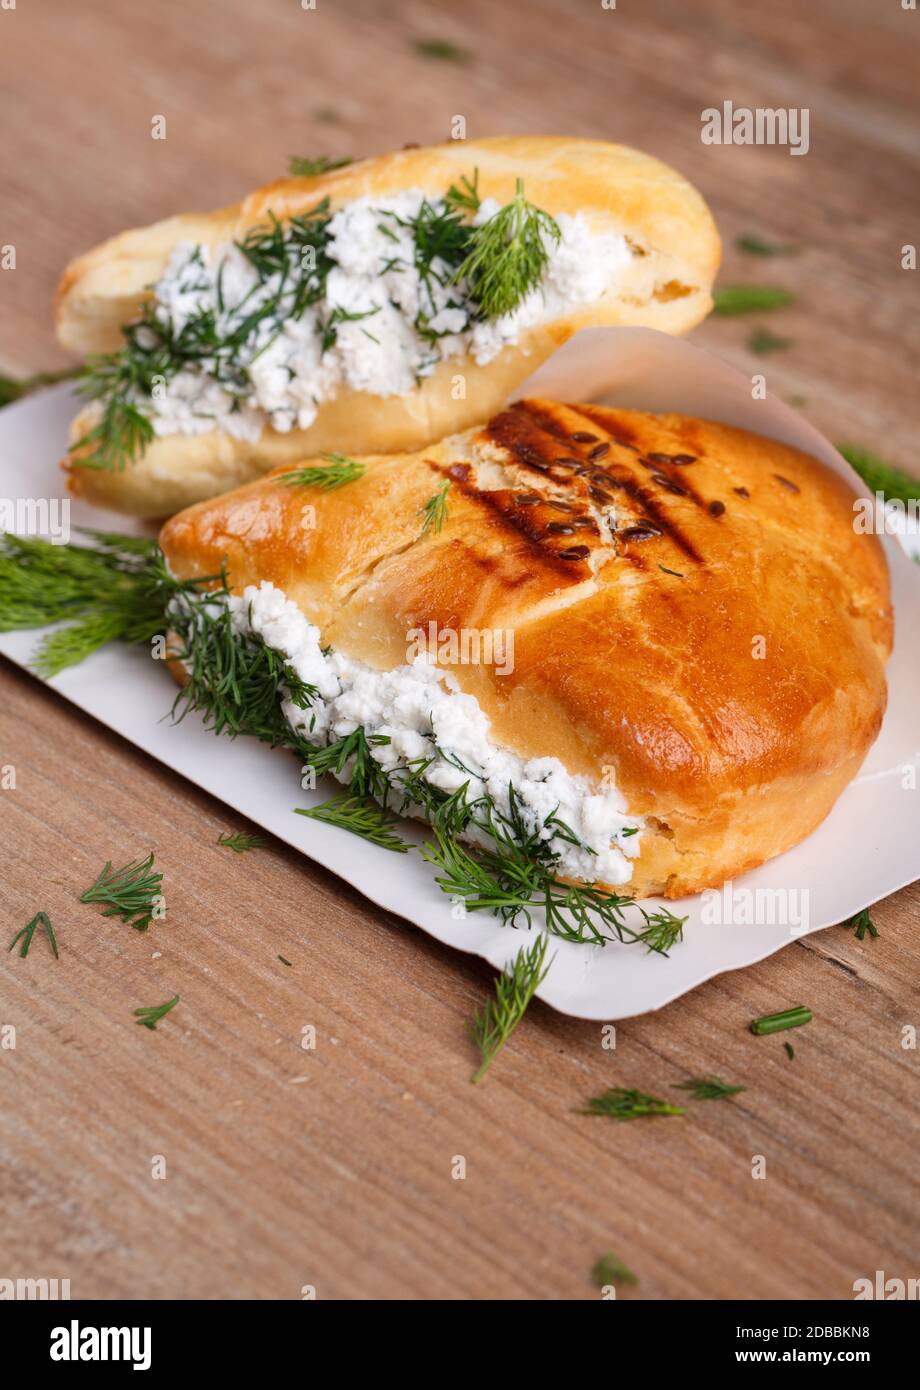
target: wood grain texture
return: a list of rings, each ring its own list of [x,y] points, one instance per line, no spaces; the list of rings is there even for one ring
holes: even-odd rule
[[[214,846],[219,830],[244,828],[237,817],[6,664],[0,668],[0,764],[15,764],[17,788],[0,792],[0,948],[41,907],[58,929],[61,961],[38,939],[25,961],[0,949],[0,1025],[16,1026],[16,1050],[0,1049],[0,1277],[70,1277],[73,1297],[299,1298],[303,1284],[340,1298],[592,1298],[591,1264],[610,1247],[641,1279],[624,1297],[850,1297],[856,1276],[918,1274],[917,1051],[902,1047],[903,1027],[920,1025],[920,893],[916,885],[878,906],[875,942],[833,928],[743,972],[723,976],[656,1014],[618,1026],[616,1051],[604,1050],[601,1029],[534,1006],[484,1085],[473,1090],[465,1022],[490,989],[490,970],[433,942],[281,845],[240,856]],[[460,6],[320,0],[312,13],[287,0],[224,0],[221,26],[203,4],[21,3],[0,15],[0,84],[4,93],[0,243],[17,246],[17,270],[0,273],[0,369],[19,373],[60,364],[47,309],[59,270],[72,255],[115,231],[188,207],[220,205],[282,170],[290,153],[356,154],[446,138],[451,115],[465,114],[470,135],[525,130],[604,136],[644,147],[689,175],[712,205],[727,245],[722,283],[777,282],[798,292],[797,305],[761,319],[710,320],[693,337],[790,398],[831,438],[863,443],[915,472],[915,382],[920,336],[915,275],[900,269],[900,251],[920,226],[916,79],[920,16],[864,0],[777,1],[759,9],[734,0],[652,1],[611,11],[577,0]],[[117,861],[153,849],[166,875],[167,920],[142,937],[76,901],[108,856]],[[673,1082],[710,1071],[749,1088],[731,1102],[693,1105],[687,1117],[616,1125],[572,1113],[587,1096],[616,1083],[666,1095]],[[810,107],[812,151],[802,159],[780,149],[703,147],[699,111],[729,97],[737,104]],[[790,1063],[779,1038],[752,1038],[749,1019],[799,1002],[815,1011]],[[473,51],[470,64],[432,63],[413,52],[413,38],[445,37]],[[738,255],[733,240],[743,231],[802,248],[770,262]],[[179,994],[182,1002],[154,1034],[134,1025],[132,1010]],[[753,358],[745,342],[762,322],[795,344],[780,355]],[[149,139],[155,114],[167,116],[167,141]],[[468,1178],[451,1180],[452,1156],[466,1156]],[[766,1157],[767,1180],[751,1179],[752,1156]],[[166,1180],[151,1178],[153,1156],[166,1157]],[[314,1052],[300,1047],[306,1025],[318,1033]]]

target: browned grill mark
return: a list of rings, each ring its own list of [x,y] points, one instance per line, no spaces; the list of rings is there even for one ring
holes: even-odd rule
[[[555,441],[558,434],[558,422],[545,411],[535,408],[528,402],[519,402],[494,417],[484,429],[484,436],[509,453],[519,465],[543,474],[552,472],[553,461],[559,456]],[[586,466],[583,475],[589,479],[589,496],[602,506],[614,502],[617,490],[624,492],[662,535],[668,537],[689,559],[698,564],[703,563],[703,558],[675,521],[664,513],[649,489],[627,473],[629,464],[609,459],[604,467],[599,463]],[[703,509],[707,504],[689,486],[660,474],[661,485],[674,495],[686,496]],[[579,408],[579,412],[605,426],[601,412],[594,415]],[[574,477],[565,477],[554,480],[565,486],[574,486]],[[587,431],[576,431],[569,434],[570,439]],[[589,442],[600,442],[595,434]]]
[[[622,447],[634,449],[636,436],[633,427],[618,417],[614,410],[585,405],[569,407],[597,426],[612,438],[613,442]]]
[[[571,436],[569,429],[551,412],[540,408],[535,404],[527,400],[513,403],[508,413],[516,411],[526,412],[533,420],[537,422],[543,432],[564,443],[567,448],[570,444]],[[575,463],[581,461],[576,459]]]

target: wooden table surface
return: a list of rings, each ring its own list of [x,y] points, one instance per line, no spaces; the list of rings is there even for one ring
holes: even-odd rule
[[[305,1285],[322,1298],[593,1298],[589,1270],[600,1252],[613,1249],[640,1279],[622,1298],[849,1298],[857,1276],[919,1274],[917,1051],[903,1047],[905,1026],[920,1026],[920,893],[915,885],[877,906],[877,941],[832,928],[617,1030],[617,1050],[605,1050],[601,1028],[534,1006],[483,1086],[473,1088],[465,1022],[491,989],[489,968],[434,943],[280,844],[239,857],[214,845],[240,819],[7,664],[0,665],[0,763],[16,765],[16,789],[0,791],[3,944],[41,907],[58,927],[60,962],[38,941],[26,960],[0,952],[0,1277],[69,1277],[72,1297],[299,1298]],[[356,155],[447,138],[451,115],[466,115],[469,135],[538,131],[613,138],[663,156],[696,182],[713,207],[727,248],[722,283],[767,282],[795,289],[799,301],[767,321],[792,347],[754,358],[746,341],[764,319],[712,319],[693,336],[796,403],[830,438],[866,444],[913,472],[920,329],[916,273],[900,269],[901,247],[919,235],[918,15],[891,0],[623,1],[613,11],[586,0],[437,4],[320,0],[311,12],[292,0],[162,0],[155,5],[26,0],[1,12],[0,243],[17,246],[17,269],[0,273],[0,369],[19,374],[64,363],[48,322],[55,277],[71,256],[117,230],[187,208],[221,204],[283,171],[289,154]],[[166,875],[168,922],[141,937],[75,901],[106,859],[152,850]],[[618,1125],[572,1113],[586,1097],[614,1083],[665,1095],[679,1078],[712,1072],[749,1088],[732,1102],[695,1105],[687,1117]],[[700,111],[731,97],[736,105],[809,107],[811,151],[702,145]],[[815,1011],[788,1060],[780,1038],[749,1035],[751,1017],[799,1002]],[[797,246],[798,254],[767,260],[740,255],[733,244],[742,232]],[[181,993],[181,1004],[155,1034],[133,1025],[131,1010]],[[469,51],[465,63],[421,56],[414,41],[436,38]],[[166,116],[167,140],[150,139],[153,116]],[[454,1156],[466,1157],[467,1178],[452,1179]],[[300,1046],[307,1025],[316,1027],[315,1051]],[[766,1159],[766,1180],[752,1178],[754,1156]]]

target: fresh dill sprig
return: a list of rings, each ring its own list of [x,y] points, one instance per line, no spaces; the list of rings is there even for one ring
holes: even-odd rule
[[[766,1035],[805,1025],[812,1020],[812,1013],[806,1006],[797,1006],[788,1010],[765,1016],[752,1021],[750,1025],[750,1031],[756,1035]]]
[[[872,938],[877,938],[879,933],[870,916],[870,911],[867,906],[843,923],[844,928],[855,929],[855,938],[860,941],[865,939],[867,933]]]
[[[766,328],[759,328],[753,332],[748,341],[748,347],[750,351],[758,355],[764,355],[789,348],[794,345],[794,340],[776,335]]]
[[[283,964],[288,967],[291,967],[292,963],[282,955],[278,954],[276,958]]]
[[[481,1063],[471,1079],[474,1084],[482,1079],[497,1054],[504,1046],[523,1016],[539,985],[546,976],[552,962],[546,960],[548,937],[541,932],[530,948],[523,947],[495,980],[495,998],[490,1000],[478,1011],[469,1027],[470,1035],[480,1052]]]
[[[146,859],[133,861],[115,870],[109,860],[100,872],[94,884],[81,895],[80,902],[104,905],[103,917],[117,916],[140,932],[146,930],[153,919],[161,897],[162,873],[153,872],[154,856],[152,851]]]
[[[661,909],[655,912],[647,913],[643,910],[646,926],[635,935],[635,941],[645,945],[648,951],[667,956],[674,945],[683,940],[683,926],[687,918],[680,918],[666,909]]]
[[[716,1077],[712,1076],[697,1078],[674,1084],[673,1088],[687,1091],[691,1093],[690,1098],[694,1100],[707,1100],[724,1099],[746,1090],[744,1086],[726,1084]]]
[[[67,367],[56,371],[39,372],[19,380],[0,375],[0,409],[43,387],[78,378],[83,375],[84,367]]]
[[[789,1060],[794,1060],[795,1056],[795,1052],[791,1043],[785,1040],[783,1046]]]
[[[48,678],[81,661],[107,642],[118,639],[133,644],[149,644],[153,637],[166,631],[166,606],[175,595],[195,593],[204,581],[176,581],[169,575],[155,540],[90,532],[95,546],[59,545],[33,537],[0,536],[0,631],[41,627],[66,620],[70,625],[43,638],[32,661],[37,673]]]
[[[156,1028],[156,1024],[170,1012],[180,1001],[180,997],[177,993],[174,997],[162,1005],[138,1008],[133,1012],[138,1024],[147,1028],[153,1032]]]
[[[40,928],[45,931],[55,958],[59,960],[59,952],[54,932],[48,915],[40,910],[27,925],[19,931],[13,939],[8,949],[10,953],[21,940],[20,957],[27,957],[36,930]]]
[[[682,1107],[673,1106],[669,1102],[644,1093],[638,1090],[616,1087],[610,1088],[598,1095],[589,1099],[585,1107],[577,1113],[606,1117],[616,1120],[628,1120],[648,1116],[680,1116],[686,1113]]]
[[[472,56],[469,50],[460,46],[449,40],[441,38],[418,38],[412,40],[412,46],[417,55],[424,58],[464,65],[470,62]]]
[[[354,162],[351,156],[332,158],[327,156],[307,157],[292,156],[289,160],[289,175],[294,176],[314,176],[326,173],[349,165]]]
[[[226,599],[229,592],[223,579],[221,588],[201,599],[189,594],[182,595],[170,610],[170,625],[182,644],[178,655],[185,663],[188,679],[175,698],[172,709],[173,719],[179,723],[190,711],[199,713],[207,730],[233,738],[248,734],[270,745],[287,747],[302,752],[302,743],[283,714],[281,696],[284,692],[300,708],[306,709],[317,691],[304,682],[275,650],[258,640],[238,634]]]
[[[218,846],[225,847],[237,853],[242,853],[263,847],[268,843],[265,838],[257,834],[246,832],[221,832],[216,842]]]
[[[746,285],[724,287],[713,291],[713,305],[715,313],[723,315],[734,315],[769,310],[785,306],[795,301],[796,295],[780,287]]]
[[[154,437],[153,424],[137,403],[139,398],[152,396],[156,363],[149,359],[146,349],[139,345],[138,334],[125,328],[126,344],[121,351],[90,357],[87,362],[80,393],[99,405],[99,419],[70,448],[70,458],[81,467],[110,471],[121,471],[141,457]],[[140,326],[149,322],[150,316],[147,310]]]
[[[558,244],[561,234],[556,220],[524,198],[524,183],[519,177],[514,198],[480,226],[472,228],[467,255],[453,276],[454,282],[465,281],[471,294],[487,320],[498,318],[512,311],[539,282],[549,261],[550,246]]]
[[[844,444],[837,444],[838,451],[859,474],[872,492],[882,492],[887,500],[899,500],[906,503],[913,500],[920,500],[920,479],[912,476],[881,459],[877,454],[859,446]]]
[[[599,1259],[591,1271],[591,1278],[599,1287],[603,1287],[619,1283],[638,1284],[638,1278],[618,1259],[610,1252],[605,1252]]]
[[[232,398],[241,399],[249,388],[247,369],[254,339],[269,325],[273,337],[281,331],[283,320],[297,320],[324,296],[326,278],[332,263],[327,252],[330,200],[324,199],[283,226],[270,211],[266,223],[251,229],[236,246],[258,275],[261,285],[232,308],[237,315],[230,329],[220,329],[214,308],[201,308],[177,329],[169,313],[154,301],[145,303],[136,321],[122,326],[122,349],[89,359],[79,389],[98,409],[98,418],[70,450],[73,466],[120,471],[141,457],[155,436],[149,413],[154,391],[183,370],[205,369]],[[218,276],[218,298],[223,312],[220,283]],[[202,257],[198,247],[190,259]]]
[[[349,831],[382,848],[401,853],[407,853],[412,846],[393,832],[393,827],[398,824],[398,817],[367,797],[349,796],[334,799],[314,808],[295,808],[297,814]]]
[[[324,491],[330,491],[357,480],[364,476],[366,465],[341,454],[326,452],[319,455],[325,462],[325,466],[317,465],[304,466],[278,476],[278,481],[290,486],[316,487]]]
[[[444,201],[448,209],[453,212],[477,212],[481,205],[481,200],[478,190],[478,183],[479,171],[476,167],[471,180],[465,175],[460,178],[459,184],[452,184],[445,195]]]
[[[562,839],[577,843],[568,827],[555,816],[529,830],[524,822],[513,786],[509,791],[509,811],[506,815],[485,798],[469,803],[465,784],[444,801],[430,795],[423,779],[416,779],[406,795],[424,808],[435,837],[423,845],[421,853],[438,871],[435,882],[450,898],[462,900],[468,912],[488,911],[510,926],[522,919],[529,927],[534,911],[543,911],[548,931],[570,941],[603,944],[612,938],[628,944],[644,943],[648,949],[663,954],[680,938],[684,920],[664,908],[652,913],[638,907],[645,926],[639,931],[627,924],[624,910],[638,906],[632,897],[617,894],[591,883],[570,884],[557,877],[558,853],[544,835],[548,826]],[[471,825],[488,837],[492,846],[461,843],[460,835]]]
[[[764,257],[774,257],[794,254],[800,248],[790,244],[784,244],[770,243],[755,235],[748,234],[737,237],[736,242],[737,248],[746,254]]]
[[[440,533],[448,518],[448,506],[447,497],[451,486],[450,479],[445,479],[430,498],[419,509],[419,513],[423,518],[422,535],[430,531],[435,534]]]

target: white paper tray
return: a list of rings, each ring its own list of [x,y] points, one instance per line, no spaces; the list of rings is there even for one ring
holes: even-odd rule
[[[232,743],[206,733],[191,715],[176,727],[163,718],[175,693],[166,671],[141,651],[112,647],[54,679],[53,687],[74,704],[272,833],[335,872],[372,901],[419,926],[442,942],[503,966],[525,942],[521,933],[474,914],[457,921],[426,864],[416,855],[394,855],[331,827],[293,814],[293,808],[326,799],[329,788],[301,792],[297,766],[290,755],[242,738]],[[897,542],[886,538],[896,609],[896,646],[889,673],[890,702],[881,733],[858,779],[847,789],[826,822],[805,843],[736,882],[735,888],[809,891],[810,931],[832,925],[920,876],[920,793],[905,786],[904,766],[920,763],[920,572]],[[864,490],[849,466],[813,428],[779,401],[752,401],[750,380],[702,350],[648,329],[594,329],[580,334],[539,370],[522,392],[708,417],[750,429],[806,449]],[[669,905],[688,918],[684,939],[667,958],[615,943],[602,948],[555,941],[552,968],[537,993],[552,1007],[575,1016],[599,1020],[620,1019],[656,1009],[720,972],[746,966],[778,950],[801,933],[784,925],[706,925],[701,918],[702,899],[695,897]],[[65,450],[66,428],[75,410],[72,392],[63,386],[0,411],[0,498],[60,497],[64,484],[57,465]],[[128,520],[74,502],[72,524],[124,531],[141,529]],[[34,632],[0,634],[0,652],[25,667],[38,640]]]

